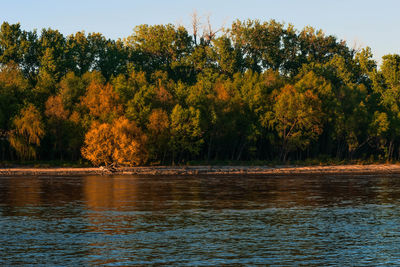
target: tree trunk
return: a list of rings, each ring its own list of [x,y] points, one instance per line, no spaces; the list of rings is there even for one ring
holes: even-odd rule
[[[246,141],[244,141],[240,147],[239,150],[238,155],[236,160],[239,161],[241,157],[242,153],[246,143]]]
[[[210,139],[208,148],[207,157],[207,163],[210,159],[211,154],[212,142],[212,135],[210,135]]]
[[[286,153],[287,148],[286,139],[284,139],[283,142],[280,154],[280,157],[279,157],[282,162],[285,162],[286,161],[286,157],[287,151]]]
[[[391,161],[393,152],[393,146],[394,148],[393,144],[393,140],[394,139],[390,140],[388,152],[388,161]]]

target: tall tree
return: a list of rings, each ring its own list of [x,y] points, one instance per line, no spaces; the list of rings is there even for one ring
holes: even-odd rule
[[[163,70],[167,71],[172,75],[173,71],[181,65],[180,63],[184,57],[189,55],[192,49],[192,39],[184,27],[176,27],[171,24],[165,25],[156,25],[152,26],[146,25],[142,25],[135,27],[133,35],[129,36],[125,41],[126,45],[135,51],[138,59],[137,63],[141,70],[152,73],[157,70]]]
[[[66,40],[64,36],[57,30],[47,29],[42,29],[41,35],[39,39],[40,51],[39,62],[40,60],[40,71],[43,72],[48,73],[54,80],[58,82],[60,78],[66,74],[69,68],[69,63],[68,55],[66,47]]]
[[[197,155],[200,151],[200,147],[203,143],[202,134],[200,126],[200,111],[192,107],[184,108],[178,104],[174,108],[170,116],[171,130],[171,138],[170,143],[173,153],[173,162],[178,161],[183,159],[183,156],[187,156],[184,158]]]
[[[312,91],[308,90],[303,93],[299,92],[292,85],[286,85],[277,96],[275,105],[274,105],[272,117],[270,121],[271,125],[275,128],[282,141],[282,147],[280,156],[283,161],[286,161],[288,152],[292,151],[299,148],[304,149],[309,145],[311,141],[316,139],[321,134],[322,130],[321,116],[322,112],[321,107],[321,102],[317,96]]]

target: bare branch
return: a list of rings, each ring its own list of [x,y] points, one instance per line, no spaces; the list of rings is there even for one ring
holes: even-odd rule
[[[207,18],[207,22],[205,26],[204,27],[203,37],[207,44],[210,44],[213,39],[217,33],[223,30],[223,27],[219,28],[219,29],[214,31],[212,28],[210,20],[210,16],[208,14]]]
[[[191,16],[192,16],[192,25],[191,23],[193,34],[195,45],[197,45],[197,37],[199,33],[198,31],[199,29],[200,24],[201,26],[200,17],[198,15],[196,10],[194,10]]]

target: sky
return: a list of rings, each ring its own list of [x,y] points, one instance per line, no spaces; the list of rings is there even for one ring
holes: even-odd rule
[[[262,21],[267,21],[274,19],[279,22],[292,24],[299,30],[308,25],[318,29],[322,29],[326,34],[333,35],[342,40],[346,40],[348,45],[353,48],[371,47],[375,59],[379,62],[381,57],[386,54],[400,53],[400,36],[399,32],[400,20],[398,13],[400,9],[400,1],[396,0],[255,0],[199,0],[195,1],[183,0],[130,0],[2,0],[0,8],[0,22],[21,23],[21,27],[26,30],[48,28],[57,29],[64,34],[68,35],[83,30],[87,32],[99,32],[112,39],[124,38],[132,34],[134,27],[141,24],[164,24],[169,23],[178,24],[189,27],[192,13],[196,10],[204,20],[208,15],[212,24],[216,29],[222,26],[229,27],[234,20],[258,19]]]

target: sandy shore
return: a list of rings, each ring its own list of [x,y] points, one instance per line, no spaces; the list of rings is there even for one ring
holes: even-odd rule
[[[175,167],[169,166],[138,167],[130,168],[119,168],[112,172],[104,168],[50,168],[0,168],[0,176],[44,175],[60,176],[77,175],[189,175],[204,174],[208,175],[213,174],[261,174],[270,175],[293,174],[340,174],[363,173],[371,173],[400,174],[400,165],[394,164],[377,164],[375,165],[349,165],[327,166],[278,166],[274,167],[262,166],[179,166]]]

